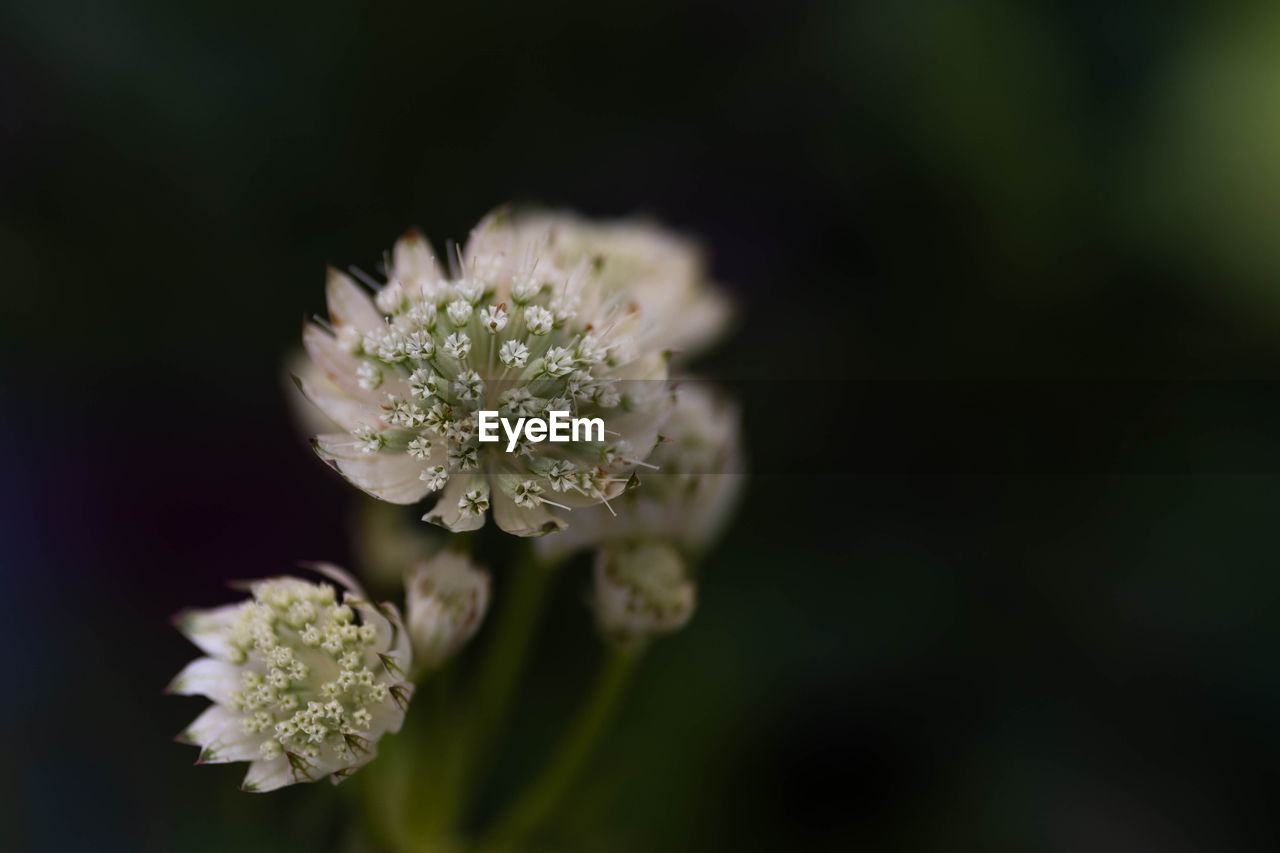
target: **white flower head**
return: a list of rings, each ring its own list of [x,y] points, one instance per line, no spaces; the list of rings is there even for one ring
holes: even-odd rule
[[[410,639],[394,606],[370,602],[353,578],[333,565],[321,564],[312,567],[346,588],[340,601],[334,586],[285,576],[250,583],[251,599],[215,609],[189,611],[179,616],[178,628],[206,654],[184,668],[168,687],[172,693],[205,696],[214,702],[178,737],[201,748],[199,763],[251,762],[241,789],[258,793],[328,776],[336,783],[375,758],[378,739],[400,729],[413,688],[404,675],[412,664]]]
[[[600,631],[609,638],[624,642],[638,642],[678,630],[691,619],[696,599],[696,586],[688,579],[686,563],[678,551],[668,545],[653,542],[635,545],[608,546],[597,551],[593,577],[593,608]]]
[[[315,380],[314,371],[298,373],[298,387],[340,430],[318,434],[312,442],[318,454],[355,486],[390,503],[413,504],[439,491],[435,505],[423,518],[456,533],[480,528],[490,512],[501,529],[520,536],[539,536],[568,526],[561,513],[610,502],[622,494],[650,451],[675,400],[667,381],[667,355],[648,341],[643,312],[617,279],[607,285],[587,262],[564,269],[556,259],[540,257],[539,243],[522,241],[509,218],[500,212],[476,227],[450,278],[443,273],[422,236],[412,232],[395,244],[387,284],[375,299],[349,277],[331,269],[328,282],[329,324],[308,323],[303,336],[307,352],[324,381]],[[570,410],[574,418],[602,418],[607,436],[566,443],[518,441],[509,453],[505,441],[478,443],[476,412],[499,409],[512,399]],[[606,446],[621,438],[633,449],[629,455],[607,454]],[[361,341],[344,349],[340,339]]]
[[[425,671],[438,667],[459,651],[477,631],[486,613],[490,595],[490,579],[487,573],[475,567],[465,555],[449,552],[442,552],[418,565],[405,579],[407,620],[417,666]]]

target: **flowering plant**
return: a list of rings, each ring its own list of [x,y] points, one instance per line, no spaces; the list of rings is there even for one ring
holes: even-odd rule
[[[403,580],[403,605],[375,603],[354,577],[330,564],[304,565],[320,578],[276,577],[247,584],[248,599],[220,607],[180,613],[177,627],[204,653],[173,678],[171,692],[206,696],[212,703],[178,738],[201,747],[199,763],[249,762],[242,790],[260,792],[328,777],[336,784],[372,762],[380,747],[390,755],[364,772],[372,805],[365,825],[371,845],[405,851],[460,844],[469,802],[514,692],[550,578],[582,552],[593,552],[589,601],[604,644],[602,674],[551,760],[480,840],[482,846],[511,848],[537,835],[562,801],[624,692],[626,677],[650,640],[686,625],[697,601],[696,565],[731,515],[741,484],[740,416],[730,400],[702,382],[672,382],[668,372],[721,338],[733,313],[727,296],[707,282],[698,247],[647,222],[596,223],[565,214],[500,211],[482,220],[463,246],[442,262],[416,231],[399,239],[377,279],[358,270],[327,274],[328,316],[304,324],[305,357],[292,361],[292,379],[312,410],[296,411],[318,455],[354,487],[386,504],[427,504],[420,530],[410,530],[375,508],[362,509],[361,549],[370,581]],[[502,603],[463,697],[417,713],[411,702],[416,687],[444,697],[474,656],[453,663],[482,628],[492,597]],[[531,537],[495,584],[473,557],[483,549],[481,535]],[[602,430],[565,441],[508,425],[567,414],[601,422]],[[429,805],[411,816],[393,804],[416,800],[419,789],[430,790]],[[485,428],[500,419],[510,439],[494,443]],[[428,745],[438,761],[425,772],[414,757]],[[497,528],[483,529],[490,511]]]

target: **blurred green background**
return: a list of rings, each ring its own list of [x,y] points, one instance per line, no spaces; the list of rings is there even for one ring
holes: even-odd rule
[[[224,581],[285,571],[302,557],[355,562],[347,521],[362,501],[312,457],[290,423],[280,365],[297,342],[301,317],[322,309],[323,264],[372,266],[400,231],[417,223],[440,245],[505,200],[572,207],[592,215],[652,214],[707,241],[715,274],[744,306],[736,337],[700,366],[703,374],[741,380],[754,478],[739,520],[703,568],[700,609],[688,629],[654,647],[621,718],[550,839],[565,850],[1274,850],[1280,842],[1275,806],[1280,763],[1276,531],[1280,335],[1280,12],[1273,3],[761,2],[349,4],[23,0],[0,7],[0,356],[3,534],[0,822],[6,848],[41,850],[320,850],[348,843],[344,787],[306,786],[263,797],[239,794],[240,768],[190,767],[195,751],[169,742],[202,705],[160,691],[193,652],[166,621],[179,608],[231,600]],[[595,656],[581,566],[562,577],[490,789],[497,799],[528,774],[588,678]],[[1023,421],[1023,394],[1046,396],[1081,379],[1124,380],[1125,416],[1100,403]],[[984,404],[994,438],[955,403],[970,381],[1013,380]],[[1079,423],[1118,437],[1101,451],[1054,458]],[[992,467],[965,454],[970,440],[1027,448]],[[905,410],[856,405],[886,382]],[[813,406],[829,415],[816,437],[802,432]]]

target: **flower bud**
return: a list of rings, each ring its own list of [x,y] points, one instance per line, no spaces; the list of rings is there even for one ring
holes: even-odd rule
[[[639,641],[678,630],[691,618],[695,606],[696,586],[689,579],[685,561],[676,549],[666,544],[645,543],[632,546],[605,546],[597,552],[594,570],[594,609],[598,625],[605,635],[619,641]]]
[[[475,634],[487,610],[490,591],[490,579],[487,573],[473,566],[467,556],[451,552],[442,552],[422,562],[406,577],[408,625],[418,666],[424,670],[436,668],[450,658]]]

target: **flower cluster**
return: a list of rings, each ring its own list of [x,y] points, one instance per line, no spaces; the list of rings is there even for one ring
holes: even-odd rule
[[[320,564],[316,568],[347,588],[340,602],[334,586],[285,576],[251,583],[252,599],[225,607],[187,612],[178,621],[180,630],[207,655],[192,662],[169,685],[170,692],[205,696],[214,701],[178,738],[202,748],[199,763],[251,762],[242,789],[265,792],[290,784],[331,776],[336,783],[375,757],[377,740],[385,733],[399,731],[413,687],[404,678],[411,661],[409,637],[394,606],[369,603],[353,579],[335,567]]]
[[[659,439],[658,432],[672,405],[665,353],[645,343],[643,312],[634,301],[602,280],[600,266],[584,259],[567,271],[543,258],[539,242],[521,242],[506,216],[494,215],[480,224],[448,274],[442,269],[421,236],[411,232],[396,243],[386,280],[372,297],[348,276],[331,269],[328,282],[329,324],[307,323],[303,345],[330,385],[296,377],[300,389],[344,432],[319,434],[313,441],[317,452],[351,482],[376,498],[410,505],[437,491],[441,495],[425,518],[455,532],[479,529],[489,509],[502,530],[521,536],[536,536],[565,528],[566,522],[551,510],[607,503],[621,494]],[[575,417],[602,417],[608,430],[603,441],[550,444],[522,440],[514,452],[478,441],[476,412],[489,408],[511,418],[571,410]]]
[[[621,687],[619,662],[654,637],[677,630],[690,621],[697,597],[693,561],[721,531],[740,493],[743,469],[738,409],[703,382],[670,383],[669,366],[719,340],[732,316],[728,299],[708,282],[697,246],[647,223],[594,223],[564,214],[502,211],[481,221],[465,245],[441,264],[421,235],[410,231],[395,244],[376,280],[359,271],[327,273],[328,317],[306,322],[292,380],[309,403],[294,415],[309,428],[315,452],[355,486],[386,503],[363,504],[357,550],[370,583],[403,583],[406,621],[392,604],[374,604],[351,576],[328,563],[311,566],[325,581],[280,576],[247,584],[250,598],[224,607],[182,613],[177,627],[204,652],[171,682],[171,692],[205,696],[213,702],[178,738],[201,747],[199,763],[249,762],[242,789],[262,792],[328,777],[337,783],[373,759],[382,736],[400,731],[414,687],[468,644],[486,616],[491,596],[491,576],[472,561],[478,538],[448,535],[480,530],[490,512],[498,529],[538,541],[517,546],[534,559],[508,572],[548,572],[574,551],[595,550],[590,603],[600,632],[612,643],[600,700]],[[410,730],[410,743],[459,743],[451,759],[463,763],[485,753],[479,742],[500,713],[525,647],[540,595],[510,607],[493,642],[493,666],[485,669],[464,713],[448,712],[417,718],[446,728],[437,736]],[[516,423],[561,414],[603,422],[603,432],[563,441]],[[369,777],[369,791],[384,792],[419,776],[403,773],[413,758]],[[413,513],[386,504],[414,505],[430,496],[434,502],[423,517],[449,532],[419,525]],[[497,442],[480,430],[497,412],[504,433]],[[445,796],[437,816],[447,823],[452,805]],[[512,554],[513,542],[486,554]]]

